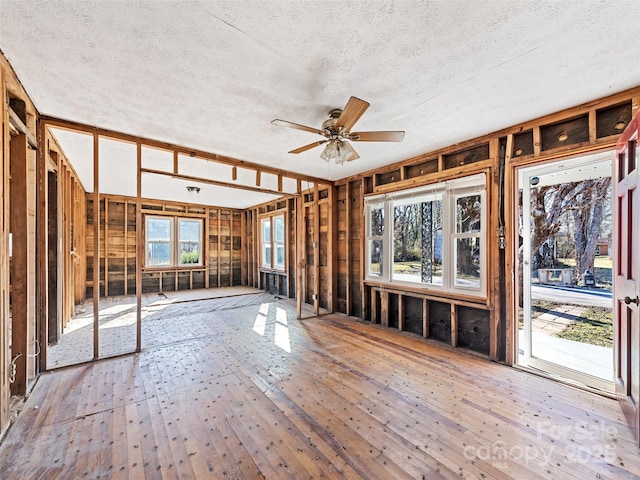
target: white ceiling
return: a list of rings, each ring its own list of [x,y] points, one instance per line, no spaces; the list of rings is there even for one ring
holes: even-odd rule
[[[338,179],[389,164],[640,85],[640,47],[638,43],[640,1],[366,1],[126,1],[64,1],[0,0],[0,48],[13,66],[40,113],[321,178]],[[331,108],[342,108],[352,95],[372,103],[353,130],[406,130],[403,143],[353,143],[361,158],[343,165],[328,164],[319,158],[320,147],[295,156],[287,151],[322,139],[314,134],[272,125],[270,120],[278,118],[319,128]],[[101,188],[119,175],[107,167],[101,177]],[[242,191],[233,191],[224,198],[247,195]]]

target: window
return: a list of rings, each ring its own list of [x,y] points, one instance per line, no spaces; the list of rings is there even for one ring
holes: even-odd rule
[[[368,209],[369,212],[368,217],[369,221],[368,232],[369,232],[368,239],[369,262],[368,263],[370,275],[379,277],[383,275],[383,244],[382,240],[384,232],[384,207],[381,205],[371,205]]]
[[[476,288],[480,288],[480,254],[481,240],[480,235],[482,219],[482,199],[480,194],[473,195],[463,195],[455,197],[456,228],[452,235],[454,244],[453,249],[455,257],[454,282],[455,286],[470,286]]]
[[[147,217],[147,226],[146,230],[147,240],[147,266],[170,266],[172,262],[171,248],[173,227],[172,229],[173,218]]]
[[[264,268],[285,271],[285,220],[284,215],[276,215],[274,216],[263,217],[260,221],[261,227],[261,266]]]
[[[201,265],[201,249],[200,245],[201,241],[201,230],[202,220],[178,219],[178,265]]]
[[[391,283],[418,285],[433,289],[479,295],[485,295],[485,199],[485,175],[476,175],[460,179],[366,199],[366,274],[368,279]]]
[[[201,245],[202,241],[203,221],[199,219],[191,219],[175,217],[146,216],[146,250],[147,254],[146,267],[202,266]]]

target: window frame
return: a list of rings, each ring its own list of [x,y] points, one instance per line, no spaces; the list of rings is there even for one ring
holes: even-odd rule
[[[171,215],[166,215],[146,214],[144,223],[145,247],[144,267],[146,270],[181,269],[201,269],[204,265],[204,218],[194,217],[187,217]],[[169,242],[163,242],[169,244],[170,256],[170,264],[149,264],[149,246],[150,242],[149,235],[149,220],[158,219],[170,222],[170,238]],[[199,248],[199,257],[197,263],[181,263],[181,243],[186,243],[181,241],[180,232],[180,224],[187,221],[199,223],[199,238],[198,242]],[[190,244],[195,242],[188,241]]]
[[[488,208],[487,201],[487,172],[389,193],[365,197],[365,282],[394,285],[445,293],[455,293],[478,297],[487,297],[487,216]],[[420,277],[415,281],[394,277],[394,236],[395,232],[394,215],[396,206],[418,204],[439,199],[441,203],[442,240],[441,244],[442,268],[442,284],[421,282]],[[458,281],[458,271],[456,241],[466,238],[479,238],[478,259],[479,281],[468,286]],[[456,203],[458,199],[476,195],[480,196],[480,227],[477,231],[463,232],[456,232]],[[371,271],[372,245],[374,240],[382,240],[382,271],[379,276]],[[380,237],[371,233],[371,212],[380,206],[384,209],[383,233]]]
[[[288,260],[287,251],[287,218],[284,212],[273,212],[273,213],[262,215],[258,218],[260,236],[259,237],[259,250],[260,254],[259,263],[261,271],[271,271],[283,273],[287,271]],[[277,220],[282,220],[282,240],[278,240],[277,236],[276,227]],[[264,234],[265,230],[264,225],[268,222],[269,226],[269,237],[268,242],[265,242]],[[268,244],[270,249],[270,261],[266,263],[265,245]],[[282,262],[277,262],[278,250],[281,248],[283,252],[283,258]]]

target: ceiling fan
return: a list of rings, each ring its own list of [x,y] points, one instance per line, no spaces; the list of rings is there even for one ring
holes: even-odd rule
[[[334,159],[339,164],[360,158],[355,150],[347,141],[399,142],[403,140],[405,131],[382,131],[350,132],[351,129],[371,104],[352,96],[348,101],[344,109],[332,109],[329,113],[329,118],[323,122],[321,129],[314,128],[283,120],[275,119],[271,123],[322,135],[326,138],[293,150],[287,153],[298,154],[327,143],[320,157],[328,162]]]

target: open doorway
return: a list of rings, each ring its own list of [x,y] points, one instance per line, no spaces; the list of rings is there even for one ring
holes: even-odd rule
[[[517,175],[520,200],[519,213],[518,300],[519,304],[518,364],[539,370],[554,376],[606,392],[613,392],[612,256],[612,185],[611,178],[613,151],[517,169]]]

